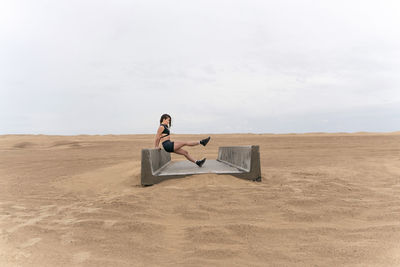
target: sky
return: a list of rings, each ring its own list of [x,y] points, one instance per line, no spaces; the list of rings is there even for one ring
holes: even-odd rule
[[[335,0],[314,1],[308,0],[277,1],[267,0],[112,0],[48,0],[0,0],[0,134],[54,134],[65,135],[88,134],[155,134],[162,114],[170,114],[172,118],[171,134],[232,133],[294,133],[317,132],[387,132],[400,131],[400,1],[388,0],[375,1]]]

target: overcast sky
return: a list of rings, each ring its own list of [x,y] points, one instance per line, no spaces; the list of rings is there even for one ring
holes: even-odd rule
[[[317,1],[297,0],[288,1],[218,0],[146,0],[140,1],[62,0],[36,1],[0,0],[0,134],[120,134],[155,133],[161,115],[166,112],[172,116],[173,123],[171,133],[254,133],[351,132],[361,131],[382,132],[400,131],[400,1],[336,0]]]

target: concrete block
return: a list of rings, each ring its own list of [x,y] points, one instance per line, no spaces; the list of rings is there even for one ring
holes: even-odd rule
[[[252,145],[250,146],[237,146],[223,147],[219,147],[218,157],[217,160],[231,166],[235,167],[240,170],[243,172],[237,173],[231,173],[233,176],[244,179],[256,181],[261,181],[261,173],[260,158],[259,145]]]
[[[261,181],[261,174],[260,161],[259,146],[233,146],[229,147],[219,147],[218,158],[215,160],[207,160],[201,168],[194,163],[187,160],[174,162],[171,162],[171,158],[169,153],[163,150],[153,149],[142,149],[141,176],[141,182],[142,186],[155,184],[167,179],[176,178],[181,178],[190,175],[205,173],[229,174],[239,178],[257,181]]]

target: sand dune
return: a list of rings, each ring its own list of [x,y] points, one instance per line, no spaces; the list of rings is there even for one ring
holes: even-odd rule
[[[32,135],[0,135],[0,266],[9,266],[335,266],[400,266],[400,137],[398,133],[321,133],[278,135],[272,134],[212,135],[212,140],[207,147],[186,147],[195,158],[205,157],[215,160],[219,146],[260,144],[262,182],[245,181],[228,175],[203,174],[165,181],[150,187],[140,187],[140,157],[142,148],[152,147],[154,135],[58,136]],[[204,135],[173,135],[171,140],[200,140]],[[182,156],[172,154],[172,160],[185,160]]]

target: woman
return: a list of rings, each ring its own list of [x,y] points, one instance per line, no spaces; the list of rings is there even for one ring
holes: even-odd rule
[[[206,157],[201,160],[196,160],[191,157],[188,152],[181,148],[186,145],[191,146],[195,146],[201,144],[205,147],[211,138],[209,137],[200,141],[180,141],[170,142],[170,132],[169,128],[171,125],[171,117],[167,114],[163,114],[160,119],[160,127],[158,128],[155,140],[155,148],[159,149],[159,143],[161,139],[164,148],[166,152],[172,153],[172,152],[183,155],[190,161],[197,164],[201,168],[206,160]]]

